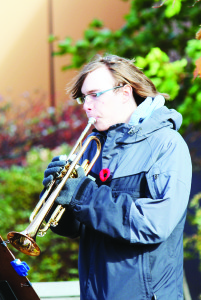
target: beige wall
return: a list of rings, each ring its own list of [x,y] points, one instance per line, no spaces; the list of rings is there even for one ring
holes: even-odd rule
[[[48,47],[46,39],[47,39],[47,14],[46,1],[36,0],[17,0],[19,1],[11,0],[0,0],[0,94],[7,98],[10,98],[14,101],[18,101],[22,99],[21,94],[28,91],[32,94],[35,89],[47,90],[48,84],[47,69],[48,71]]]
[[[48,0],[0,0],[0,99],[10,99],[14,102],[24,101],[23,94],[30,94],[33,98],[36,91],[45,92],[48,96],[49,90],[49,46],[47,41],[49,32],[48,25]],[[120,0],[52,0],[52,13],[53,33],[62,39],[69,35],[75,40],[81,38],[84,30],[93,18],[98,18],[104,21],[105,25],[112,29],[118,28],[124,24],[123,16],[129,11],[129,2],[124,2]],[[61,72],[61,66],[66,63],[67,57],[54,57],[55,82],[56,102],[59,103],[66,100],[65,90],[65,86],[72,76],[72,72]]]

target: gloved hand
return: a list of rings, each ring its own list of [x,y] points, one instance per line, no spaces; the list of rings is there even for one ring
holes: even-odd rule
[[[57,156],[52,159],[52,161],[48,166],[44,173],[44,178],[42,184],[43,182],[44,187],[47,187],[54,178],[57,172],[59,173],[62,168],[66,165],[66,161],[67,157],[64,155],[60,155],[62,156]]]
[[[70,203],[76,189],[79,184],[84,177],[86,177],[84,171],[85,170],[81,167],[80,166],[77,170],[78,177],[76,178],[69,178],[65,184],[63,188],[60,192],[59,196],[57,197],[55,201],[57,204],[61,204],[62,206],[66,206]]]

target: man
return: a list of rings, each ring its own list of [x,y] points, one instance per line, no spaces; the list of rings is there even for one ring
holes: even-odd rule
[[[82,69],[70,91],[74,99],[81,103],[88,117],[96,118],[94,134],[100,139],[102,146],[101,155],[91,170],[90,174],[95,180],[85,176],[82,168],[78,168],[78,178],[68,180],[56,201],[67,208],[57,227],[51,229],[56,233],[70,237],[80,236],[79,263],[79,272],[81,296],[81,300],[141,300],[145,299],[174,300],[183,299],[183,232],[191,184],[191,161],[187,145],[177,131],[181,124],[182,118],[179,113],[164,106],[164,98],[168,95],[159,93],[152,82],[129,60],[111,55],[104,57],[98,56]],[[46,187],[65,162],[62,157],[55,157],[45,172],[43,183]],[[96,149],[95,145],[92,141],[82,158],[91,160]]]

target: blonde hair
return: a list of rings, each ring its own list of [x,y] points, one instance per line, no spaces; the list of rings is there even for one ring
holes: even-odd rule
[[[81,88],[85,79],[89,73],[93,71],[102,66],[106,66],[113,76],[115,80],[115,85],[124,85],[128,84],[132,87],[133,91],[133,95],[135,100],[138,105],[144,101],[148,96],[153,97],[157,95],[161,95],[168,100],[169,94],[159,93],[156,88],[152,81],[138,68],[134,64],[134,60],[124,58],[114,55],[100,56],[102,55],[97,55],[86,65],[85,65],[81,71],[75,79],[73,85],[69,88],[67,88],[67,92],[71,93],[73,100],[81,96],[82,96]]]

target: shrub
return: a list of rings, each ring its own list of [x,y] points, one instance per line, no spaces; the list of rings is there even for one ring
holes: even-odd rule
[[[0,109],[0,167],[7,168],[14,164],[17,165],[24,165],[25,163],[26,154],[32,147],[37,146],[53,149],[65,142],[70,145],[73,145],[86,125],[86,117],[81,106],[79,106],[73,101],[69,101],[60,108],[55,109],[51,107],[46,107],[43,103],[43,98],[35,99],[29,99],[29,105],[23,108],[23,110],[18,107],[14,107],[10,102],[5,102]]]
[[[49,162],[52,158],[54,156],[68,153],[69,147],[65,144],[52,151],[43,148],[37,147],[34,148],[27,153],[26,160],[26,166],[18,166],[14,165],[9,169],[4,169],[0,168],[0,233],[5,241],[7,238],[7,232],[14,231],[22,232],[28,225],[28,219],[39,198],[40,193],[43,188],[42,184],[43,174]],[[49,230],[48,231],[44,238],[37,237],[36,241],[42,252],[40,256],[36,257],[31,257],[21,253],[10,245],[8,245],[9,248],[17,258],[27,262],[31,269],[28,276],[30,280],[35,282],[42,281],[54,281],[71,280],[78,277],[77,265],[78,249],[79,239],[71,240],[66,238],[60,237]]]

